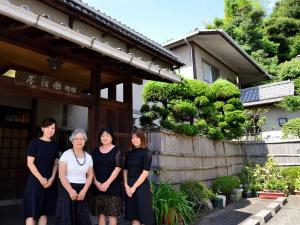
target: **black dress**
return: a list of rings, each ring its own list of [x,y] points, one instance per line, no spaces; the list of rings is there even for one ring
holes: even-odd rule
[[[55,211],[57,192],[57,186],[55,180],[49,188],[44,188],[33,174],[30,171],[29,173],[25,187],[23,198],[23,202],[24,218],[32,217],[36,219],[43,215],[54,215]],[[40,139],[32,140],[27,149],[27,156],[35,157],[34,163],[37,169],[42,176],[48,179],[52,176],[53,167],[55,159],[58,159],[59,156],[58,147],[56,143],[52,141],[48,142]]]
[[[106,191],[107,192],[103,192],[94,187],[94,194],[96,197],[95,205],[94,209],[92,213],[98,216],[102,214],[106,216],[121,216],[123,211],[123,206],[121,198],[121,179],[120,174],[110,185]],[[108,180],[115,168],[117,167],[121,168],[122,160],[121,151],[118,147],[114,146],[108,153],[102,153],[99,149],[99,147],[95,148],[92,153],[92,157],[94,165],[94,171],[96,179],[101,183],[103,183]]]
[[[150,185],[148,177],[136,190],[130,199],[126,194],[125,209],[125,215],[126,219],[131,221],[134,220],[139,220],[142,224],[149,225],[154,225],[155,221],[153,209],[152,204],[152,194],[150,189]],[[131,187],[137,180],[144,170],[150,171],[151,166],[152,158],[151,152],[147,149],[135,148],[128,152],[125,163],[125,170],[128,170],[128,177],[127,175],[128,185]]]

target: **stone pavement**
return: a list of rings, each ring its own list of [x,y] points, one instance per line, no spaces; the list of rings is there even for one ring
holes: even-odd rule
[[[203,217],[199,219],[195,225],[247,225],[245,224],[254,225],[264,225],[262,224],[270,225],[300,225],[300,197],[292,196],[288,196],[288,203],[284,205],[281,209],[274,207],[280,205],[275,200],[263,199],[256,198],[242,199],[240,202],[232,204],[223,209],[216,210]],[[274,209],[279,210],[275,215]],[[274,206],[272,210],[269,206]],[[265,216],[261,216],[262,213]]]
[[[262,210],[268,211],[264,209],[269,209],[269,216],[271,209],[267,207],[275,200],[270,200],[255,198],[251,198],[247,199],[242,199],[240,202],[231,204],[224,209],[216,209],[211,212],[207,215],[199,219],[194,225],[236,225],[253,224],[262,225],[265,223],[257,222],[259,218],[253,216],[258,213]],[[292,195],[288,197],[288,203],[283,206],[275,215],[268,217],[269,221],[267,221],[266,225],[300,225],[300,197]],[[12,206],[0,207],[0,225],[23,225],[24,221],[22,218],[21,208],[19,204],[16,206]],[[119,225],[129,225],[130,223],[120,220]],[[54,225],[53,218],[50,218],[48,225]],[[252,218],[250,222],[250,217]]]
[[[288,199],[288,203],[272,218],[267,222],[267,225],[300,225],[300,196],[289,196]]]

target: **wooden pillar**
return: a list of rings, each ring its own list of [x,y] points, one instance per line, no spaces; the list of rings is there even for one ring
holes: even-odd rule
[[[29,122],[29,126],[28,141],[29,141],[37,137],[37,111],[38,103],[38,99],[34,98],[33,97],[31,104],[31,108]]]
[[[129,133],[132,129],[133,125],[133,104],[132,87],[132,76],[128,75],[128,79],[123,83],[123,96],[124,102],[128,104],[127,112],[128,114],[128,131]]]
[[[108,98],[112,100],[116,100],[116,85],[112,85],[108,87]]]
[[[89,141],[90,147],[91,149],[98,145],[98,137],[97,137],[100,127],[100,103],[101,83],[101,68],[97,69],[99,70],[91,70],[90,87],[92,99],[92,105],[88,110],[88,131]]]

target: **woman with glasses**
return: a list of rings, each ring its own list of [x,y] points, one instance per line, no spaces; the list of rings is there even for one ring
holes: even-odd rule
[[[93,162],[91,156],[83,149],[87,140],[87,136],[84,130],[80,129],[74,130],[69,139],[72,143],[73,147],[63,153],[59,160],[59,176],[61,184],[59,188],[57,207],[56,220],[56,225],[91,225],[89,214],[88,204],[86,198],[86,194],[93,180]]]

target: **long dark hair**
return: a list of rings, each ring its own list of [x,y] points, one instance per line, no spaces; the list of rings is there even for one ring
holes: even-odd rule
[[[143,148],[147,148],[147,142],[145,134],[141,129],[135,128],[137,129],[133,129],[133,131],[131,133],[131,139],[133,135],[136,135],[139,139],[140,137],[141,143],[141,147]],[[131,148],[135,148],[135,147],[132,143],[131,141]]]
[[[101,135],[105,132],[109,133],[112,138],[112,144],[115,145],[115,138],[114,133],[112,129],[108,127],[104,128],[102,128],[99,132],[98,137],[98,141],[101,147],[102,143],[101,142]]]

